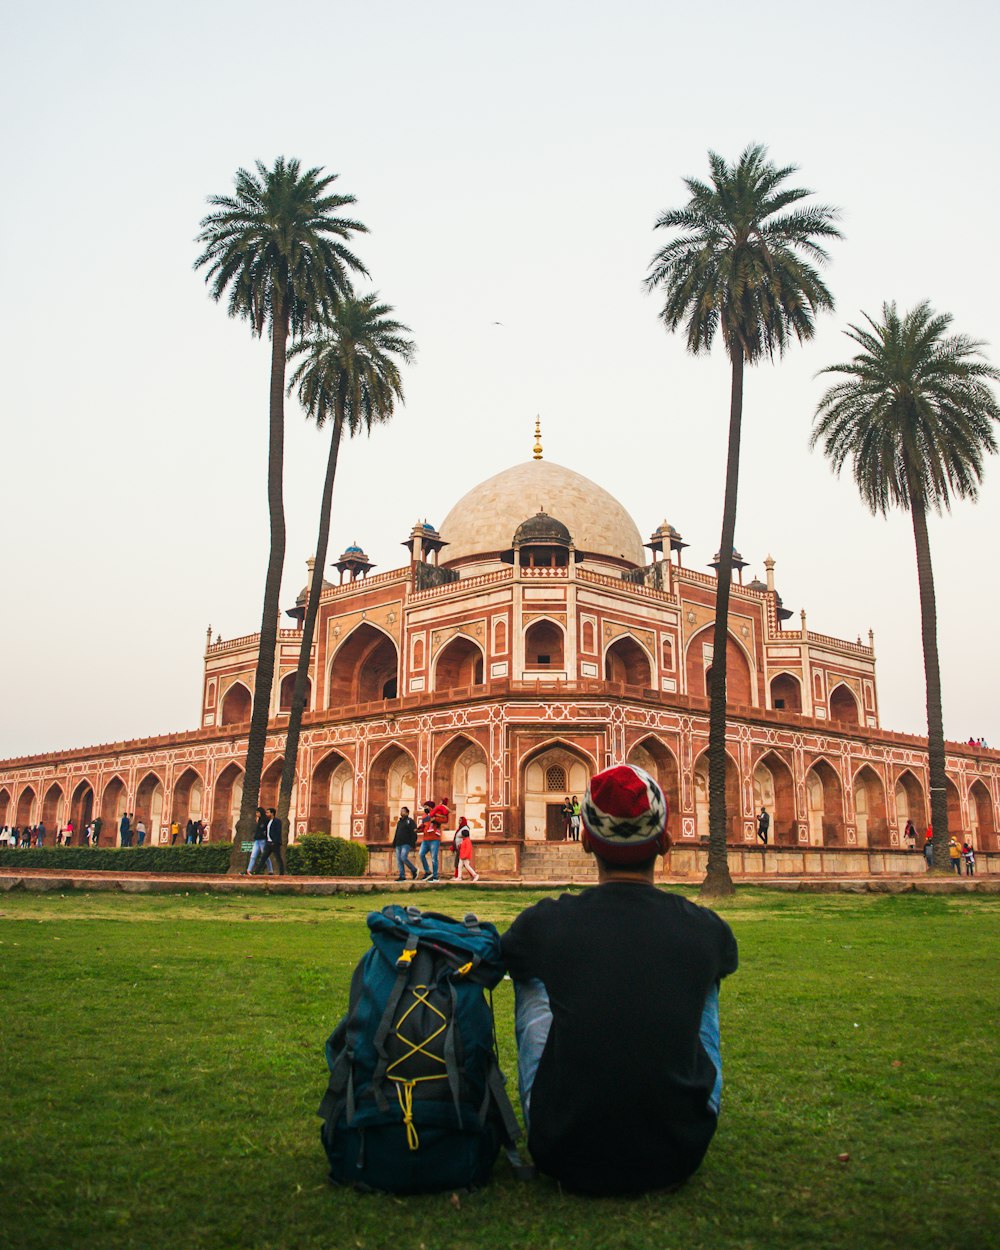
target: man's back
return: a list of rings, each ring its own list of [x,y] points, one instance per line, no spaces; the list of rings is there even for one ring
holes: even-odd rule
[[[538,1167],[572,1188],[594,1193],[634,1192],[682,1181],[698,1167],[716,1127],[716,1113],[708,1106],[716,1078],[715,1066],[698,1036],[706,1002],[720,978],[736,970],[738,949],[729,927],[715,914],[645,883],[628,881],[606,883],[581,894],[545,900],[520,915],[503,938],[503,952],[515,981],[540,978],[548,994],[553,1021],[531,1093],[529,1146]]]

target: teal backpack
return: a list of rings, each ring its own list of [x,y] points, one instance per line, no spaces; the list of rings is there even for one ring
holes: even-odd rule
[[[391,904],[367,917],[373,945],[352,974],[348,1011],[325,1044],[330,1084],[317,1112],[323,1119],[321,1133],[333,1182],[362,1189],[408,1194],[476,1187],[486,1183],[501,1146],[508,1148],[514,1164],[519,1165],[514,1147],[519,1131],[498,1064],[492,1010],[483,993],[498,984],[504,973],[497,928],[468,914],[463,920]]]

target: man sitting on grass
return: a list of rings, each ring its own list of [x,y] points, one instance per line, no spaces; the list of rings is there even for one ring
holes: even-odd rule
[[[626,1194],[673,1186],[685,1181],[700,1165],[717,1126],[722,1082],[719,1042],[718,988],[721,978],[735,971],[738,961],[736,940],[720,916],[654,886],[655,862],[669,847],[667,801],[655,780],[640,768],[616,766],[594,777],[582,806],[583,849],[597,857],[599,884],[579,894],[544,900],[520,914],[502,939],[502,949],[515,984],[515,1020],[521,1097],[531,1153],[537,1168],[573,1191],[594,1194]]]

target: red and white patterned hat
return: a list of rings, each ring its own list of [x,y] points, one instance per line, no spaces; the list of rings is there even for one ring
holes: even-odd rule
[[[618,864],[633,864],[647,860],[660,849],[658,841],[665,832],[669,810],[668,802],[657,782],[641,768],[631,765],[617,765],[592,777],[581,808],[582,820],[593,850],[601,859]]]

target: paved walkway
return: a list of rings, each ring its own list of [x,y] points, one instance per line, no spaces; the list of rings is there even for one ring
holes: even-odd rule
[[[40,892],[57,891],[108,891],[140,894],[190,892],[229,894],[244,892],[274,894],[315,895],[416,892],[421,893],[446,891],[456,883],[450,878],[437,882],[398,882],[393,878],[377,877],[343,878],[287,876],[282,877],[209,874],[192,875],[159,873],[116,873],[91,870],[21,869],[0,867],[0,892],[18,889]],[[1000,875],[955,878],[920,875],[856,877],[770,877],[747,876],[735,879],[737,886],[782,891],[817,893],[847,893],[1000,894]],[[521,878],[481,879],[478,889],[550,890],[595,884],[593,877],[577,879],[535,880]],[[688,877],[657,877],[657,884],[697,886],[700,882]],[[463,888],[475,888],[471,883],[463,882]]]

